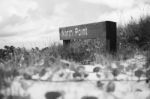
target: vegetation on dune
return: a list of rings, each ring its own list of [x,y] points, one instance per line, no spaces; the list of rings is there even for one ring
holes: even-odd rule
[[[139,18],[141,19],[137,22],[132,19],[129,24],[128,24],[123,27],[119,27],[118,29],[120,41],[121,44],[122,42],[122,46],[120,46],[120,47],[129,45],[129,44],[133,46],[133,47],[137,47],[139,49],[144,50],[148,50],[150,47],[150,31],[149,33],[150,29],[149,27],[150,25],[150,16],[148,16],[144,18]]]
[[[140,81],[140,77],[143,76],[141,75],[145,73],[140,69],[139,69],[135,71],[135,77],[136,75],[139,79],[137,80]]]
[[[150,23],[150,16],[146,16],[148,17],[142,17],[138,20],[140,21],[136,21],[132,18],[130,22],[127,24],[123,26],[118,26],[117,33],[118,31],[118,42],[119,54],[122,55],[123,53],[124,59],[128,59],[132,54],[133,56],[135,52],[140,52],[140,53],[144,51],[146,52],[149,51],[150,47],[150,27],[149,29]]]
[[[117,78],[116,78],[119,74],[120,73],[119,69],[115,68],[113,70],[112,68],[112,73],[114,77],[114,80],[117,80]]]
[[[137,66],[133,65],[130,65],[128,69],[127,67],[125,68],[133,71],[135,74],[140,80],[141,74],[145,74],[148,79],[150,78],[149,74],[150,70],[150,50],[149,52],[150,46],[150,16],[145,17],[147,18],[141,18],[138,23],[133,20],[126,25],[124,26],[119,26],[118,29],[118,51],[115,56],[111,55],[105,50],[105,46],[104,42],[100,39],[82,40],[73,40],[71,46],[68,48],[64,48],[62,44],[59,44],[55,43],[48,47],[41,49],[37,47],[30,50],[28,50],[24,48],[16,48],[13,46],[6,46],[2,49],[0,49],[0,90],[2,85],[3,87],[5,83],[6,84],[9,84],[17,75],[21,75],[29,79],[31,78],[31,75],[39,73],[39,76],[43,76],[47,70],[43,68],[48,68],[53,69],[52,73],[54,74],[55,73],[59,70],[66,67],[67,66],[63,64],[59,60],[63,59],[80,63],[81,64],[87,64],[87,62],[91,63],[93,62],[98,63],[102,63],[100,64],[105,65],[111,70],[114,77],[117,77],[120,73],[122,69],[126,69],[121,65],[117,63],[118,67],[116,69],[112,69],[112,68],[110,63],[115,60],[119,61],[120,60],[125,60],[132,57],[135,53],[146,53],[147,61],[145,65],[146,70],[146,74],[144,71],[138,70],[135,73],[134,71]],[[73,65],[69,67],[68,68],[75,71],[76,71],[73,76],[78,77],[78,76],[82,76],[80,72],[76,72],[79,71]],[[97,73],[97,72],[101,71],[101,69],[97,67],[93,71]],[[88,74],[84,74],[83,72],[84,76],[88,76]],[[9,80],[7,79],[12,78]],[[108,90],[110,90],[109,87]],[[62,76],[64,75],[59,75]]]

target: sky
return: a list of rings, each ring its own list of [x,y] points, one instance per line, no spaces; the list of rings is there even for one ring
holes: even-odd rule
[[[0,48],[1,48],[6,45],[12,45],[16,47],[23,47],[30,48],[38,46],[36,47],[42,48],[46,47],[55,42],[61,42],[59,36],[59,27],[69,26],[89,23],[105,21],[108,20],[117,22],[117,25],[121,25],[126,24],[132,19],[137,20],[141,17],[145,16],[146,15],[150,15],[150,0],[0,0]]]

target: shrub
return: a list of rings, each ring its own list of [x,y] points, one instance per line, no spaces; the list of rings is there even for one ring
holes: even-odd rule
[[[106,87],[106,92],[114,92],[115,90],[115,83],[113,81],[109,81],[109,82]]]
[[[75,78],[83,76],[80,74],[82,73],[76,72],[74,73],[73,74],[74,79]]]
[[[4,97],[4,95],[0,93],[0,99],[3,99]]]
[[[136,49],[147,50],[150,48],[149,42],[150,44],[150,27],[149,29],[150,23],[150,16],[146,16],[148,17],[141,17],[139,21],[137,23],[136,21],[132,19],[128,24],[123,27],[123,26],[118,28],[118,31],[119,43],[120,41],[119,46],[121,48],[131,48],[134,52]]]
[[[100,82],[102,81],[97,81],[97,84],[96,84],[98,88],[103,88],[104,83]]]
[[[95,67],[93,70],[93,72],[97,72],[95,73],[100,72],[101,68],[99,67]]]
[[[80,40],[74,39],[76,40],[72,40],[71,43],[70,47],[66,48],[64,48],[61,52],[61,54],[62,58],[71,59],[77,62],[83,62],[87,60],[91,61],[95,61],[95,54],[106,51],[104,47],[104,41],[103,41],[100,39],[92,39]]]
[[[144,72],[140,69],[139,69],[135,71],[135,76],[138,77],[138,81],[140,81],[140,78]]]
[[[19,73],[16,68],[15,69],[12,65],[12,67],[4,66],[5,67],[0,67],[0,90],[2,87],[6,88],[4,87],[9,87],[11,83],[14,79],[15,77],[19,75]]]
[[[45,98],[48,99],[57,99],[64,96],[61,94],[63,93],[59,92],[55,91],[57,92],[48,92],[45,94]]]
[[[147,70],[146,72],[146,76],[149,80],[150,78],[150,70]]]
[[[118,80],[116,78],[119,74],[120,73],[119,69],[115,68],[113,69],[112,70],[112,75],[113,75],[115,80]]]
[[[80,99],[99,99],[95,96],[84,96]]]

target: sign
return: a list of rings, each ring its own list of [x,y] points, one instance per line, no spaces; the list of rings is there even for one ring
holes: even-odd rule
[[[99,38],[104,40],[106,45],[106,49],[110,51],[116,51],[117,48],[116,39],[117,41],[116,36],[117,36],[116,29],[116,22],[106,21],[102,22],[99,22],[87,24],[78,25],[74,26],[65,27],[61,27],[59,30],[60,36],[60,40],[63,40],[64,45],[68,45],[70,44],[70,40],[75,39],[94,39]]]
[[[97,22],[99,23],[95,23],[87,24],[79,25],[75,26],[63,27],[59,29],[60,33],[60,39],[62,40],[77,39],[86,39],[90,38],[90,39],[94,38],[103,37],[104,37],[106,33],[105,29],[106,31],[106,22]]]

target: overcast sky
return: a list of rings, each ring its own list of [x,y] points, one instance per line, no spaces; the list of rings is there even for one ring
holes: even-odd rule
[[[23,46],[29,48],[37,46],[41,48],[42,47],[48,46],[48,44],[52,42],[59,41],[59,27],[67,26],[72,25],[84,24],[94,22],[98,22],[108,20],[112,21],[116,21],[119,24],[124,24],[128,22],[131,18],[131,15],[135,20],[137,19],[141,16],[148,15],[150,14],[150,0],[0,0],[0,47],[3,47],[5,45]]]

